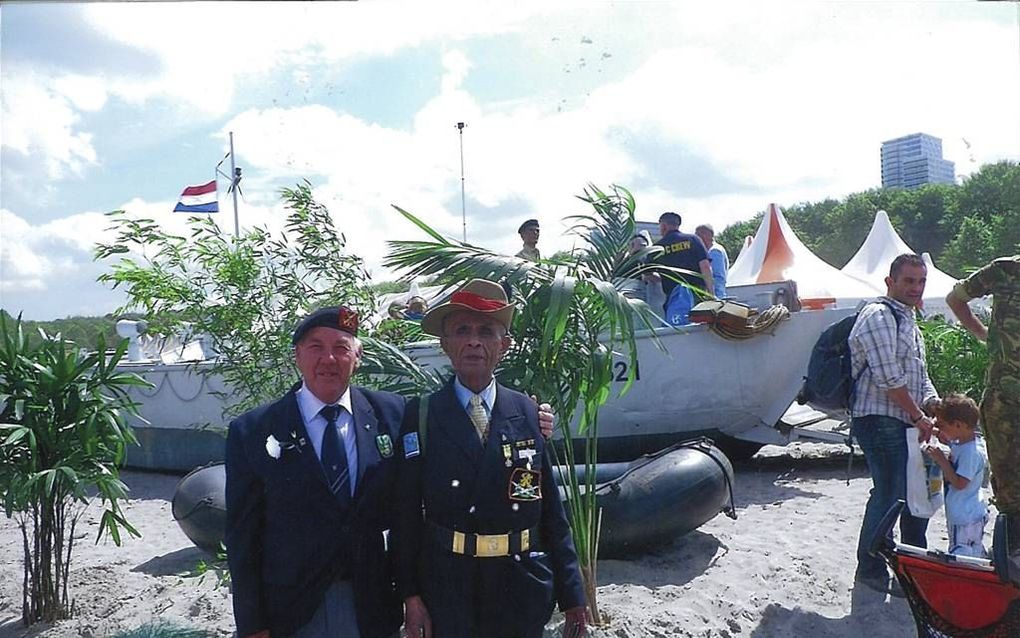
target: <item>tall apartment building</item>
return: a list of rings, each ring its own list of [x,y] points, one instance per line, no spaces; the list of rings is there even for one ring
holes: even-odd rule
[[[917,133],[882,142],[881,149],[881,175],[883,187],[913,188],[928,183],[946,183],[951,184],[955,182],[955,164],[942,158],[942,150],[941,139],[927,134]]]

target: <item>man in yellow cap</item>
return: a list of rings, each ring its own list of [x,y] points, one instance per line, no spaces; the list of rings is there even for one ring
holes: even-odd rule
[[[514,309],[500,284],[475,278],[453,294],[449,301],[430,310],[421,322],[424,332],[438,336],[456,374],[444,388],[428,397],[424,409],[418,400],[410,401],[401,430],[397,488],[398,510],[394,534],[398,593],[404,598],[406,635],[417,638],[540,638],[557,601],[566,615],[564,637],[584,636],[586,624],[585,597],[574,548],[533,400],[496,382],[493,372],[512,342],[507,332]]]

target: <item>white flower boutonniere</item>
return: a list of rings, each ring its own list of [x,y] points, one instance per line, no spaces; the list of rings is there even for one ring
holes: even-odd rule
[[[292,440],[282,442],[276,439],[274,435],[270,434],[266,439],[265,448],[268,455],[272,458],[278,460],[281,458],[283,452],[287,450],[299,449],[305,446],[306,442],[303,437],[298,440],[296,432],[291,432]],[[296,439],[298,443],[292,442]]]
[[[274,435],[269,435],[266,440],[265,447],[268,455],[274,459],[278,459],[281,457],[282,449],[280,442],[276,439]]]

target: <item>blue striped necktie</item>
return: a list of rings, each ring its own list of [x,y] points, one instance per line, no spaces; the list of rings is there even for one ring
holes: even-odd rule
[[[347,455],[337,424],[337,419],[341,409],[338,405],[326,405],[320,410],[320,414],[328,421],[323,434],[320,456],[329,487],[342,506],[347,506],[351,499],[349,483],[349,471]]]

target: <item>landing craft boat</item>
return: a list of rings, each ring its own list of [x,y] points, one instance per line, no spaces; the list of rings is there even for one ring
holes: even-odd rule
[[[719,440],[727,453],[752,453],[765,444],[784,445],[798,438],[808,437],[842,442],[846,437],[797,427],[797,423],[780,421],[798,395],[812,347],[820,333],[830,324],[852,313],[855,309],[828,307],[812,310],[790,303],[795,309],[768,331],[748,339],[726,339],[706,323],[635,331],[638,357],[634,383],[626,395],[613,394],[599,412],[598,448],[600,461],[624,461],[659,450],[676,442],[706,436]],[[728,289],[728,296],[753,308],[764,309],[797,297],[791,281],[776,284],[739,286]],[[407,346],[406,351],[421,365],[440,369],[449,363],[434,341]],[[629,374],[629,362],[619,357],[614,363],[614,380],[621,389]],[[812,414],[810,420],[818,420],[820,415]]]
[[[853,312],[853,308],[802,309],[797,303],[788,303],[794,309],[768,331],[748,339],[728,340],[706,324],[638,330],[635,334],[638,352],[636,378],[631,390],[622,396],[614,393],[599,412],[599,461],[629,461],[679,442],[703,436],[715,437],[726,452],[752,452],[764,444],[783,444],[805,437],[844,442],[845,435],[810,430],[782,420],[798,393],[813,343],[826,326]],[[140,468],[185,471],[206,463],[222,460],[224,446],[223,383],[209,372],[213,362],[168,362],[168,350],[162,349],[163,361],[123,362],[121,369],[138,373],[156,386],[152,389],[133,388],[130,392],[145,420],[132,423],[142,446],[128,451],[128,466]],[[752,307],[764,309],[797,298],[792,282],[732,287],[728,294]],[[435,341],[409,345],[405,350],[423,366],[441,368],[449,364]],[[614,363],[615,379],[621,389],[629,371],[629,362],[621,358]]]

